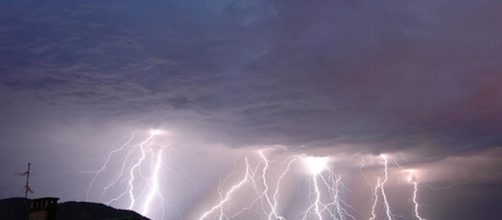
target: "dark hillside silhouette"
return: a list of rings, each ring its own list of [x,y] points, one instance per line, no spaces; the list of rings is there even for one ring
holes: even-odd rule
[[[58,203],[57,216],[58,220],[114,220],[149,220],[148,218],[144,217],[133,211],[116,209],[112,207],[97,203],[83,202],[64,202],[59,204]],[[6,199],[0,200],[0,219],[19,220],[27,219],[26,215],[24,216],[25,211],[29,204],[29,200],[22,198],[10,198]]]

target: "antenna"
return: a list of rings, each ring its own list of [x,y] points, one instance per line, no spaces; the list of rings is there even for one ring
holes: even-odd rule
[[[27,171],[21,174],[21,176],[26,176],[26,185],[24,186],[25,190],[24,198],[26,199],[28,195],[28,192],[33,193],[32,189],[30,188],[29,183],[30,171],[31,163],[28,163],[28,167]]]

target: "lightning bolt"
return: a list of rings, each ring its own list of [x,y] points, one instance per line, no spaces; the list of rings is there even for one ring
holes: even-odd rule
[[[122,164],[119,172],[112,181],[111,183],[105,186],[101,196],[102,201],[109,189],[115,186],[119,183],[119,181],[124,175],[126,166],[130,159],[134,151],[135,150],[130,150],[122,162]],[[111,203],[117,201],[122,197],[124,196],[126,191],[124,191],[124,193],[115,198],[112,199],[105,203],[108,205],[111,205]]]
[[[94,185],[95,182],[100,173],[102,173],[108,166],[110,162],[113,155],[124,150],[127,146],[129,146],[132,141],[134,140],[136,132],[133,132],[127,142],[122,145],[121,147],[116,149],[112,151],[108,154],[106,159],[101,168],[91,173],[94,173],[93,177],[86,191],[86,200],[89,200],[89,194]]]
[[[389,157],[385,154],[381,154],[379,158],[383,161],[384,169],[384,175],[383,179],[379,178],[377,179],[377,183],[374,189],[373,190],[373,197],[374,199],[371,208],[371,215],[368,220],[375,220],[376,218],[376,207],[379,201],[379,193],[381,194],[385,209],[385,213],[386,217],[388,220],[392,220],[393,216],[393,215],[390,209],[390,205],[388,201],[387,196],[385,189],[385,184],[387,183],[389,175],[388,158]]]
[[[389,174],[388,165],[388,156],[384,154],[385,155],[381,155],[382,160],[383,158],[384,164],[384,178],[382,182],[380,184],[380,189],[385,207],[385,211],[387,218],[387,219],[392,220],[392,214],[390,208],[389,201],[388,203],[387,195],[385,191],[385,184],[387,183]]]
[[[323,219],[322,215],[320,211],[320,201],[321,195],[318,184],[317,179],[318,174],[314,174],[316,175],[312,175],[312,179],[314,184],[315,196],[314,207],[315,213],[317,216],[319,220],[321,220]]]
[[[419,220],[427,220],[420,216],[419,211],[419,204],[417,200],[418,188],[418,182],[415,175],[415,171],[410,169],[408,177],[408,182],[410,182],[413,186],[413,194],[412,199],[414,206],[414,217]]]
[[[277,199],[273,196],[274,200],[271,199],[268,194],[269,187],[267,183],[267,179],[266,176],[270,163],[268,159],[264,154],[262,150],[259,150],[258,152],[264,164],[264,166],[262,170],[262,181],[264,188],[262,195],[264,196],[267,203],[270,209],[270,211],[268,215],[268,220],[272,220],[274,216],[277,219],[284,219],[284,217],[283,217],[278,214],[277,205]],[[280,177],[278,181],[274,195],[278,194],[279,189],[279,185],[282,179],[282,178],[289,169],[288,167]]]
[[[358,210],[349,204],[343,199],[345,191],[351,191],[345,187],[341,176],[330,167],[333,158],[326,156],[317,156],[295,155],[278,162],[264,150],[258,150],[258,156],[250,162],[247,157],[244,158],[245,166],[245,173],[232,186],[220,182],[218,189],[219,198],[216,204],[202,212],[198,220],[214,218],[221,220],[233,218],[253,208],[257,208],[260,219],[275,220],[285,220],[279,209],[279,198],[281,194],[281,185],[284,179],[290,171],[293,164],[299,159],[303,161],[309,173],[308,184],[308,203],[306,208],[299,218],[305,220],[309,219],[322,220],[326,219],[339,220],[356,220],[355,216],[350,213]],[[163,147],[156,151],[148,151],[148,146],[156,141],[161,132],[151,130],[149,135],[136,141],[135,131],[122,146],[108,153],[106,159],[99,169],[91,172],[93,176],[86,190],[86,198],[88,198],[91,191],[95,187],[97,179],[109,168],[113,161],[120,152],[126,151],[134,140],[136,147],[129,150],[123,159],[118,174],[114,176],[110,183],[104,187],[101,198],[105,196],[108,190],[119,185],[125,188],[117,197],[111,199],[108,204],[124,199],[128,204],[128,209],[139,208],[142,215],[149,215],[152,210],[152,204],[157,198],[162,204],[162,216],[164,216],[164,198],[160,190],[162,173],[164,161],[163,157],[170,154]],[[364,176],[363,171],[366,162],[365,160],[359,169],[365,180],[372,188],[372,201],[369,220],[377,220],[377,213],[382,212],[383,219],[388,220],[405,218],[392,213],[386,190],[388,186],[390,172],[389,163],[393,166],[400,166],[398,162],[382,153],[377,160],[380,174],[375,186]],[[256,194],[245,207],[236,212],[232,210],[233,216],[228,213],[232,200],[240,190],[247,190],[248,185]],[[412,171],[407,181],[413,185],[412,201],[414,206],[414,219],[425,220],[419,213],[420,208],[417,197],[419,185]],[[281,171],[279,176],[271,176],[272,171]],[[141,189],[137,184],[143,180],[147,181]],[[274,168],[274,164],[280,164],[280,170]],[[378,210],[379,204],[383,204],[383,211]],[[242,164],[234,169],[242,170]],[[223,186],[229,190],[222,191]],[[142,170],[148,170],[148,173]]]
[[[296,158],[293,158],[289,159],[285,170],[282,172],[277,181],[276,188],[276,189],[273,195],[273,205],[272,210],[276,210],[274,211],[276,212],[269,214],[269,219],[271,218],[271,214],[272,214],[277,217],[275,218],[281,219],[285,219],[285,218],[279,215],[277,209],[279,196],[280,186],[281,183],[286,174],[288,173],[290,169],[292,164],[296,161]]]
[[[311,184],[314,191],[314,200],[310,206],[307,209],[303,218],[305,220],[313,208],[316,219],[323,220],[323,216],[320,208],[322,204],[321,199],[321,194],[319,185],[318,181],[318,177],[323,171],[327,169],[328,157],[314,157],[308,156],[303,159],[307,166],[310,172],[312,184]],[[309,199],[311,196],[309,194]]]
[[[376,207],[378,203],[379,197],[378,195],[379,189],[381,186],[380,178],[378,178],[377,181],[377,183],[374,189],[373,190],[373,199],[374,197],[373,203],[371,209],[371,215],[369,219],[370,220],[375,220],[376,218]]]
[[[330,159],[329,157],[312,157],[308,156],[303,159],[310,172],[311,177],[309,185],[309,198],[315,197],[310,201],[310,205],[305,212],[302,219],[306,220],[310,213],[316,216],[315,219],[323,220],[324,216],[324,212],[328,212],[331,218],[329,219],[340,220],[350,219],[355,220],[355,216],[354,216],[348,212],[347,208],[357,211],[357,209],[345,202],[340,195],[341,189],[344,185],[341,176],[336,174],[333,169],[330,168],[328,163]],[[331,201],[328,203],[324,203],[322,193],[322,192],[327,191],[330,196]],[[328,177],[327,178],[323,175],[327,172]],[[310,189],[313,188],[313,193]]]
[[[284,168],[275,182],[275,187],[271,187],[269,184],[268,174],[270,166],[275,161],[271,161],[266,155],[264,150],[258,150],[258,153],[260,160],[255,167],[251,169],[251,166],[246,157],[246,174],[241,181],[232,186],[226,193],[224,196],[221,190],[221,182],[218,188],[218,192],[220,196],[220,202],[205,212],[203,214],[198,220],[201,220],[215,214],[218,209],[219,211],[219,219],[229,219],[229,217],[223,210],[226,203],[230,201],[232,195],[245,184],[248,184],[253,189],[256,194],[256,198],[251,201],[248,206],[244,207],[230,217],[235,218],[239,215],[253,208],[257,203],[261,201],[261,210],[263,210],[263,219],[273,220],[277,219],[281,220],[285,220],[285,218],[279,214],[278,206],[279,196],[281,188],[281,184],[284,178],[290,170],[292,164],[296,161],[296,157],[289,157],[286,161],[286,167]],[[254,177],[259,176],[259,179]]]
[[[270,169],[275,161],[269,159],[263,150],[258,151],[260,162],[252,170],[246,157],[246,173],[241,181],[232,186],[224,195],[218,186],[218,191],[220,195],[220,202],[204,213],[198,220],[202,220],[208,218],[212,215],[219,215],[219,220],[233,218],[253,208],[257,202],[261,201],[263,212],[260,219],[277,220],[285,220],[278,210],[278,204],[280,193],[280,184],[289,171],[293,163],[299,158],[303,160],[309,172],[308,199],[309,202],[307,208],[300,219],[306,220],[310,219],[323,220],[327,218],[335,220],[354,220],[357,218],[349,212],[349,209],[358,212],[356,208],[350,205],[342,199],[341,193],[343,189],[347,190],[342,180],[342,176],[337,174],[329,166],[330,157],[317,157],[301,155],[285,160],[287,166],[280,174],[276,180],[275,188],[269,185],[272,180],[268,175]],[[379,158],[383,171],[383,175],[377,179],[376,184],[372,190],[372,194],[373,200],[369,220],[373,220],[377,219],[377,205],[381,202],[384,208],[384,219],[388,220],[397,219],[407,219],[403,216],[392,213],[386,190],[386,187],[389,180],[390,170],[389,161],[401,168],[399,164],[396,160],[392,160],[386,155],[381,155]],[[243,208],[234,215],[228,215],[224,209],[225,204],[229,203],[233,194],[241,188],[244,184],[249,184],[255,190],[257,197],[247,206]],[[426,220],[419,215],[419,205],[417,201],[418,182],[413,180],[414,191],[413,198],[416,219],[421,220]],[[366,162],[364,161],[359,170],[361,174]],[[326,199],[331,199],[331,201],[325,203]],[[255,179],[256,173],[260,177]]]
[[[135,204],[136,200],[134,196],[134,190],[135,172],[141,165],[145,159],[146,158],[145,145],[147,145],[155,136],[155,135],[152,131],[149,136],[142,142],[141,142],[139,146],[141,151],[141,156],[139,160],[134,164],[130,170],[129,175],[130,177],[128,183],[128,193],[130,201],[130,203],[128,207],[128,209],[133,209],[133,208]]]
[[[141,141],[138,147],[133,148],[128,151],[126,156],[122,158],[120,170],[113,178],[109,184],[104,187],[100,197],[102,201],[109,189],[116,187],[120,184],[124,183],[125,189],[121,191],[118,195],[107,202],[109,205],[122,199],[123,197],[128,196],[129,202],[128,209],[134,209],[139,198],[143,201],[139,212],[145,215],[150,214],[151,206],[154,198],[158,197],[161,203],[162,217],[164,213],[165,200],[160,190],[160,181],[163,165],[164,149],[154,150],[154,149],[147,151],[147,146],[157,140],[155,138],[165,133],[160,130],[151,129],[148,136]],[[99,170],[93,172],[94,174],[86,191],[86,196],[90,193],[97,179],[103,172],[109,168],[115,155],[125,150],[134,141],[136,132],[134,132],[125,144],[109,153],[105,161]],[[145,180],[143,189],[140,195],[136,195],[137,191],[136,189],[138,181],[138,176]],[[142,171],[146,161],[150,162],[150,174],[147,178]],[[137,159],[132,160],[134,154],[139,152],[139,156],[134,157]]]
[[[420,220],[426,220],[420,216],[419,213],[419,203],[417,201],[418,184],[415,180],[413,183],[414,187],[413,196],[414,207],[415,217]]]
[[[274,187],[270,187],[267,175],[270,165],[275,161],[272,161],[265,155],[264,150],[259,150],[258,154],[261,160],[256,166],[251,173],[249,183],[254,190],[257,196],[250,204],[234,214],[232,217],[233,218],[251,209],[255,206],[257,202],[261,201],[261,208],[263,211],[263,218],[270,220],[275,219],[284,220],[285,218],[279,214],[278,205],[279,197],[279,193],[281,190],[281,185],[282,181],[289,171],[292,165],[296,160],[296,156],[290,157],[285,160],[286,166],[277,179],[275,183],[275,187],[272,193],[268,192]],[[262,164],[264,165],[261,169],[261,184],[257,184],[257,179],[254,178]],[[259,187],[263,185],[263,188]],[[272,197],[269,195],[272,194]]]
[[[202,214],[199,218],[199,220],[202,220],[207,218],[217,210],[222,209],[225,204],[230,201],[233,194],[251,179],[250,165],[247,156],[245,159],[246,169],[244,177],[237,183],[230,188],[225,195],[218,203]],[[224,218],[223,217],[223,213],[224,212],[220,211],[220,219]]]
[[[160,169],[162,165],[162,154],[163,150],[161,148],[159,152],[157,155],[156,161],[152,175],[153,176],[151,185],[150,186],[150,190],[148,194],[144,203],[143,208],[141,213],[144,215],[147,215],[149,211],[151,202],[155,194],[161,195],[159,188],[159,177]]]
[[[342,179],[340,175],[336,175],[332,169],[328,169],[329,173],[329,179],[327,180],[321,176],[325,186],[328,190],[330,194],[333,201],[330,203],[326,204],[326,209],[330,207],[330,206],[334,206],[335,212],[330,212],[333,219],[337,219],[344,220],[346,216],[351,219],[355,220],[355,217],[348,212],[343,206],[347,206],[349,208],[356,210],[356,209],[342,200],[340,196],[340,188],[344,186]],[[328,183],[331,182],[331,185]]]

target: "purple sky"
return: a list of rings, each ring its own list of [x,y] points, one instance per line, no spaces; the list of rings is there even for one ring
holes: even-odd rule
[[[22,195],[23,178],[14,174],[24,170],[27,162],[33,162],[35,196],[59,196],[64,200],[84,200],[86,188],[93,176],[81,171],[99,169],[109,152],[119,147],[137,130],[142,139],[150,128],[163,128],[173,134],[172,139],[159,145],[176,146],[165,159],[179,174],[166,194],[174,194],[168,202],[181,214],[173,215],[169,219],[190,219],[210,203],[220,180],[230,176],[234,165],[243,168],[243,158],[257,150],[274,144],[287,148],[288,155],[307,154],[340,158],[335,164],[346,176],[353,194],[346,197],[362,209],[357,219],[368,219],[367,200],[371,198],[371,187],[361,186],[359,168],[362,159],[376,157],[382,153],[395,155],[404,168],[421,169],[423,215],[429,220],[500,219],[502,202],[502,34],[502,3],[494,0],[469,1],[465,0],[379,1],[345,0],[315,1],[293,0],[165,0],[123,1],[0,0],[0,198]],[[407,199],[395,199],[396,212],[411,219]],[[393,198],[404,198],[409,189],[395,182],[389,190]],[[302,203],[282,207],[292,214]],[[368,169],[369,176],[379,174],[378,167]],[[290,193],[293,200],[301,200],[302,193]],[[398,178],[400,168],[394,166],[393,177]],[[101,203],[98,192],[89,199]],[[305,185],[300,184],[295,191],[306,191]],[[251,212],[250,216],[236,219],[256,219]],[[284,159],[282,152],[273,157]],[[439,191],[430,188],[448,186]],[[240,170],[230,179],[239,177]]]

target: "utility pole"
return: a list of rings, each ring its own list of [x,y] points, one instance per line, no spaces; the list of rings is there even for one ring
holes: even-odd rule
[[[26,185],[24,186],[25,190],[24,198],[26,199],[28,194],[28,192],[33,193],[33,192],[30,187],[29,184],[30,171],[31,163],[28,163],[28,167],[27,171],[22,174],[22,175],[26,175]]]

